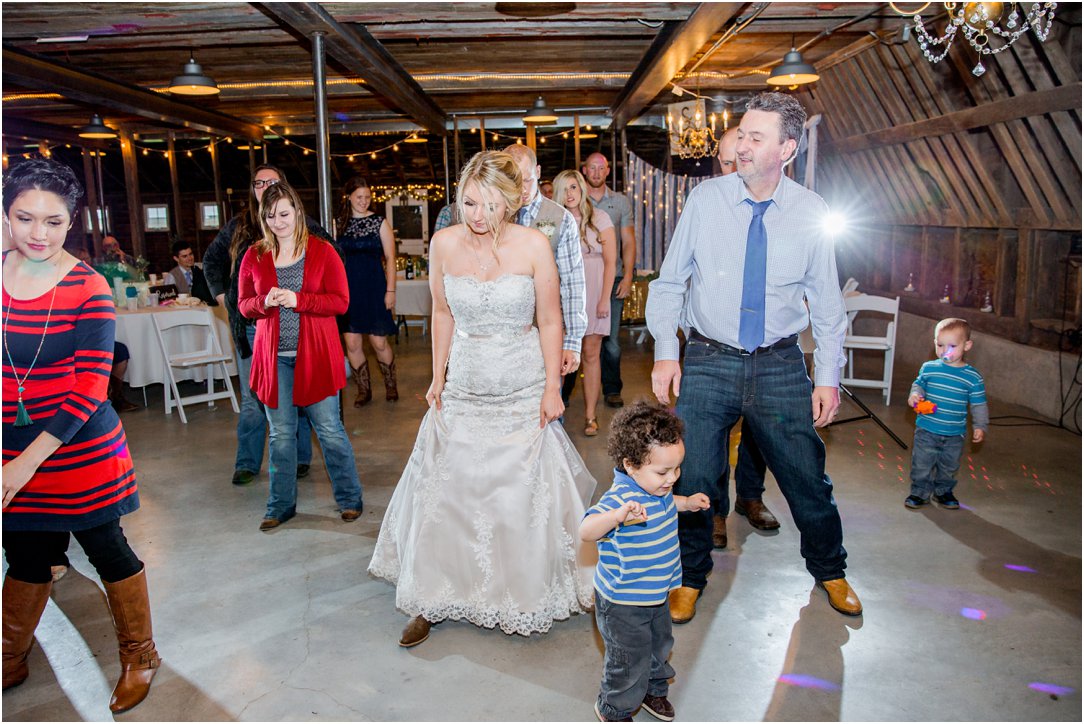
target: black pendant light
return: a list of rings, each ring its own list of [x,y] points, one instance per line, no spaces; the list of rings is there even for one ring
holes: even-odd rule
[[[104,124],[101,118],[98,114],[93,114],[89,124],[81,128],[78,134],[80,138],[97,139],[113,139],[119,137],[115,131]]]
[[[548,124],[555,123],[558,119],[558,115],[547,106],[542,96],[539,96],[532,107],[523,118],[524,123],[543,124]]]
[[[785,54],[782,63],[771,70],[767,83],[774,86],[796,86],[814,82],[819,80],[819,75],[813,66],[805,62],[801,54],[795,47]]]
[[[185,65],[182,74],[174,77],[168,88],[171,93],[181,95],[202,96],[218,94],[220,90],[212,78],[204,74],[202,68],[194,59],[194,53]]]

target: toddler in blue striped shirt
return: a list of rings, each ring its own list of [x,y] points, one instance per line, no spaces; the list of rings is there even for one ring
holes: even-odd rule
[[[946,318],[935,326],[935,346],[938,358],[923,364],[912,386],[908,404],[913,408],[925,399],[935,403],[936,408],[928,414],[921,414],[917,417],[911,468],[911,491],[904,504],[908,509],[917,509],[929,503],[931,498],[944,509],[957,510],[960,505],[953,492],[966,437],[968,410],[970,406],[973,427],[972,442],[983,442],[990,423],[983,378],[977,370],[965,361],[965,355],[972,347],[969,324],[961,318]]]
[[[710,508],[710,500],[703,492],[686,497],[671,494],[684,456],[683,423],[675,414],[657,404],[641,401],[623,409],[612,419],[607,448],[616,465],[613,486],[587,511],[579,529],[584,542],[597,542],[599,557],[594,579],[596,623],[605,644],[605,663],[600,693],[594,708],[599,721],[628,721],[641,706],[658,720],[673,721],[675,710],[667,698],[670,678],[676,675],[668,660],[673,641],[668,592],[681,586],[682,575],[676,513]]]

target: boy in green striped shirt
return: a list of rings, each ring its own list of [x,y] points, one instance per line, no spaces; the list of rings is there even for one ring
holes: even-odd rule
[[[944,509],[957,510],[961,506],[953,493],[965,441],[969,407],[973,426],[972,442],[981,443],[990,424],[984,381],[980,373],[965,361],[965,355],[972,347],[969,322],[958,318],[946,318],[935,326],[935,346],[938,358],[923,364],[911,390],[908,402],[913,409],[924,400],[933,402],[935,406],[931,412],[919,415],[917,419],[911,466],[911,491],[904,504],[908,509],[918,509],[928,504],[931,499]]]

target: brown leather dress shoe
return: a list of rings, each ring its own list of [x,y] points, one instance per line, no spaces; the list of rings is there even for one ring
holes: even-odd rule
[[[341,518],[343,521],[350,522],[357,520],[361,516],[362,512],[361,510],[353,509],[349,509],[341,511]]]
[[[671,591],[669,595],[669,608],[673,624],[683,624],[692,620],[695,615],[696,602],[701,594],[701,590],[690,587],[682,586]]]
[[[726,525],[726,517],[716,514],[713,517],[713,529],[712,538],[714,549],[726,549],[728,541]]]
[[[762,530],[774,530],[779,528],[780,524],[776,518],[760,499],[739,499],[735,501],[734,511],[739,514],[745,516],[753,527]]]
[[[423,642],[429,637],[431,626],[430,622],[421,616],[413,616],[403,630],[399,643],[401,647],[407,648],[415,646]]]
[[[859,616],[862,612],[862,605],[858,597],[845,578],[817,582],[827,593],[830,605],[839,612],[851,616]]]

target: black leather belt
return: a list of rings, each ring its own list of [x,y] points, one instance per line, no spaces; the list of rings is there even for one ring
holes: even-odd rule
[[[690,339],[698,341],[709,345],[729,354],[734,354],[742,356],[749,356],[772,351],[792,346],[798,344],[798,335],[793,335],[779,340],[771,345],[760,347],[752,352],[749,352],[742,349],[727,345],[705,336],[694,329],[690,329]]]

